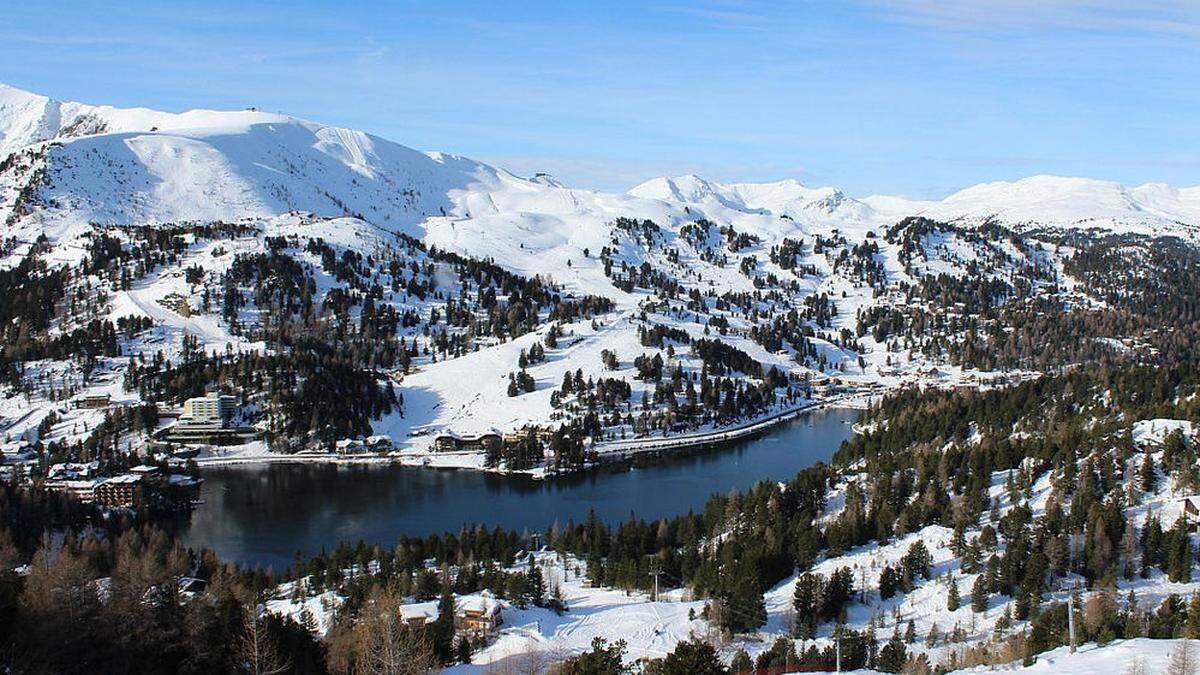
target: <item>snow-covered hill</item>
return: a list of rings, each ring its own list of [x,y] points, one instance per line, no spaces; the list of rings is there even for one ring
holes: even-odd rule
[[[413,232],[413,225],[452,209],[451,193],[483,193],[513,183],[515,189],[535,185],[489,166],[453,155],[423,153],[359,131],[317,124],[282,115],[252,111],[225,112],[198,110],[178,114],[64,103],[5,87],[0,88],[0,156],[9,155],[0,171],[0,214],[19,237],[47,231],[50,236],[70,236],[89,222],[124,224],[164,222],[234,220],[304,211],[331,217],[353,215],[391,230]]]
[[[43,233],[66,235],[80,224],[233,220],[303,211],[331,217],[355,215],[379,227],[410,233],[469,253],[500,256],[491,244],[525,240],[532,252],[504,257],[501,262],[517,268],[555,270],[565,266],[564,243],[587,244],[604,237],[595,227],[617,215],[651,219],[663,225],[702,218],[775,234],[797,227],[850,231],[886,226],[910,214],[975,224],[989,218],[1015,225],[1083,226],[1193,235],[1200,220],[1200,187],[1180,188],[1157,184],[1129,188],[1113,182],[1048,176],[974,186],[935,202],[880,196],[855,199],[832,187],[810,188],[796,181],[720,184],[694,176],[652,179],[621,195],[568,188],[542,175],[528,180],[467,158],[418,151],[366,133],[253,110],[164,112],[69,103],[0,85],[0,158],[11,155],[0,167],[0,214],[17,238]]]
[[[937,220],[975,224],[989,220],[1023,229],[1029,227],[1093,227],[1120,232],[1138,232],[1150,234],[1175,234],[1195,238],[1200,230],[1200,187],[1178,188],[1163,184],[1148,184],[1130,188],[1111,181],[1055,176],[1034,176],[1011,182],[993,182],[970,187],[937,201],[917,201],[901,197],[880,195],[854,199],[833,188],[809,188],[794,180],[757,184],[718,184],[690,175],[673,178],[654,178],[632,189],[629,194],[694,207],[720,208],[741,212],[785,216],[796,222],[823,225],[828,227],[889,224],[905,217],[917,215]]]
[[[168,112],[66,103],[0,85],[0,272],[26,265],[68,270],[63,286],[31,289],[28,297],[53,297],[40,341],[84,328],[92,319],[151,321],[154,333],[131,338],[119,351],[179,354],[186,335],[207,349],[272,349],[262,341],[280,302],[267,270],[295,275],[287,300],[314,304],[289,318],[311,326],[352,322],[363,344],[386,345],[385,365],[406,349],[407,417],[378,420],[374,430],[402,439],[420,428],[476,433],[493,428],[507,431],[583,417],[579,394],[557,389],[568,374],[581,383],[611,378],[630,384],[622,416],[605,420],[610,437],[680,426],[678,419],[632,420],[629,397],[668,409],[662,377],[699,378],[720,358],[746,358],[789,379],[767,406],[796,405],[795,393],[830,375],[859,386],[982,378],[971,370],[1036,369],[1095,356],[1095,344],[1125,352],[1144,343],[1145,327],[1107,324],[1101,334],[1034,364],[1027,345],[1051,337],[1048,330],[1005,343],[1006,360],[981,359],[972,323],[995,307],[1046,301],[1053,307],[1104,307],[1108,280],[1068,270],[1079,243],[1054,237],[1056,227],[1177,235],[1200,241],[1200,190],[1048,177],[977,186],[933,203],[890,197],[853,198],[833,187],[810,188],[797,181],[719,184],[696,176],[652,179],[622,194],[572,188],[542,174],[527,179],[465,157],[421,152],[363,132],[253,110]],[[493,264],[555,294],[534,300],[513,291],[520,284],[483,265]],[[551,321],[563,338],[544,360],[525,362],[522,351],[548,340]],[[1027,316],[993,316],[995,335],[1031,326]],[[700,358],[687,345],[715,339],[736,352]],[[533,381],[533,389],[513,396],[508,383],[518,370]],[[389,312],[383,343],[368,324],[380,307]],[[587,311],[555,310],[558,297],[590,306]],[[763,379],[741,370],[738,386],[761,386]],[[654,377],[643,366],[656,356],[666,370]],[[956,225],[905,219],[915,213]],[[1151,260],[1142,277],[1163,267]]]

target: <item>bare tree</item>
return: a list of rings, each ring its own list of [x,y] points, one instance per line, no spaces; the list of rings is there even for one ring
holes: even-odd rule
[[[285,672],[291,667],[290,660],[282,655],[265,625],[265,621],[257,604],[252,604],[244,611],[243,630],[239,646],[239,652],[246,671],[253,675],[274,675]]]
[[[1197,663],[1192,640],[1186,638],[1178,641],[1172,651],[1170,657],[1166,673],[1169,675],[1195,675],[1197,668]]]
[[[1144,660],[1141,656],[1138,656],[1129,663],[1124,671],[1124,675],[1146,675],[1146,672]]]
[[[355,655],[355,672],[362,675],[415,675],[427,673],[437,666],[432,647],[423,629],[415,629],[406,625],[399,611],[400,596],[391,589],[376,587],[364,603],[354,629]]]

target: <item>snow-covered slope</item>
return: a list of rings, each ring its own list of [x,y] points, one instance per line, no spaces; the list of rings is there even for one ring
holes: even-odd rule
[[[18,239],[67,236],[89,222],[126,223],[231,220],[303,211],[329,217],[353,215],[380,227],[406,232],[469,254],[489,256],[518,271],[564,270],[583,247],[595,249],[607,232],[603,225],[617,216],[648,218],[666,226],[704,218],[769,238],[837,229],[847,235],[889,225],[910,214],[974,224],[990,218],[1017,226],[1093,227],[1195,236],[1200,219],[1200,189],[1153,184],[1129,188],[1113,182],[1045,176],[974,186],[936,202],[881,196],[854,199],[833,187],[810,188],[792,179],[769,183],[715,183],[696,176],[652,179],[621,195],[569,188],[544,175],[526,179],[466,158],[418,151],[366,133],[253,110],[168,112],[67,103],[0,84],[0,215]]]
[[[1200,187],[1178,188],[1161,183],[1129,187],[1111,181],[1055,176],[1035,176],[1012,182],[996,182],[971,186],[940,201],[919,201],[883,195],[854,199],[833,188],[809,188],[794,180],[757,184],[718,184],[690,175],[673,178],[655,178],[632,189],[629,194],[693,207],[716,207],[748,213],[772,214],[805,223],[849,227],[858,224],[886,225],[908,216],[919,215],[933,219],[973,224],[991,220],[1016,227],[1096,227],[1110,230],[1195,237],[1200,226]]]
[[[10,155],[0,172],[0,215],[19,228],[17,235],[46,231],[50,236],[70,234],[79,224],[234,220],[304,211],[332,217],[351,215],[394,230],[411,231],[414,225],[453,207],[447,195],[455,191],[481,193],[513,183],[519,187],[535,185],[478,162],[451,155],[423,153],[359,131],[316,124],[287,116],[253,111],[224,112],[197,110],[177,114],[63,103],[4,86],[0,91],[0,156]]]
[[[1052,176],[1035,176],[1012,182],[997,182],[978,185],[956,193],[927,209],[923,214],[936,219],[981,218],[992,217],[1002,222],[1014,224],[1037,224],[1125,229],[1150,233],[1164,231],[1183,225],[1200,226],[1200,188],[1179,189],[1163,184],[1149,184],[1131,188],[1110,181]]]
[[[769,183],[739,183],[725,184],[713,183],[692,174],[673,178],[655,178],[633,188],[629,194],[645,198],[698,206],[718,207],[747,213],[772,214],[806,222],[862,222],[877,219],[878,215],[872,208],[832,187],[809,188],[793,178]]]
[[[964,299],[982,297],[973,284],[987,284],[988,305],[1069,291],[1072,306],[1099,306],[1100,282],[1072,279],[1064,267],[1074,248],[1035,232],[1019,243],[972,226],[993,218],[1031,229],[1046,225],[1175,233],[1199,240],[1200,190],[1153,185],[1130,189],[1099,181],[1045,177],[973,187],[939,202],[916,202],[897,197],[852,198],[832,187],[812,188],[795,181],[720,184],[695,176],[654,179],[621,194],[571,188],[542,173],[529,179],[459,156],[421,152],[366,133],[253,110],[167,112],[65,103],[0,85],[0,270],[28,261],[76,268],[74,296],[89,297],[91,282],[112,290],[84,312],[63,301],[53,329],[76,330],[94,318],[144,317],[172,344],[189,334],[208,348],[259,346],[260,335],[230,326],[236,307],[223,307],[228,288],[248,293],[239,323],[252,327],[272,303],[251,301],[260,280],[228,277],[233,259],[278,253],[294,258],[314,283],[319,304],[337,287],[359,305],[363,289],[381,283],[370,302],[407,314],[408,346],[423,340],[408,379],[410,416],[379,425],[398,438],[421,426],[473,433],[562,419],[552,392],[568,373],[629,381],[633,397],[658,396],[633,360],[656,355],[692,374],[704,369],[694,355],[676,355],[641,332],[665,325],[692,339],[715,335],[759,363],[798,378],[833,375],[866,385],[970,375],[961,367],[934,369],[926,359],[946,357],[932,339],[961,340],[957,327],[936,336],[926,313],[969,319]],[[600,296],[613,304],[603,312],[561,320],[563,343],[544,361],[520,366],[538,387],[514,397],[507,386],[524,350],[546,337],[548,313],[521,338],[490,341],[464,324],[451,329],[467,342],[434,358],[425,320],[435,327],[467,270],[441,280],[434,264],[442,251],[490,262],[527,279],[540,277],[568,297]],[[320,258],[322,245],[338,256],[364,257],[362,278],[337,278],[338,260]],[[966,280],[952,297],[935,288],[914,296],[926,277]],[[184,242],[166,256],[162,243],[137,230],[149,225],[160,235],[171,229]],[[962,222],[953,228],[898,221],[913,213]],[[94,267],[122,251],[124,268],[98,279]],[[408,291],[434,277],[439,298]],[[165,255],[141,266],[127,263],[149,251]],[[395,237],[398,232],[421,240],[423,253]],[[426,266],[406,273],[391,260]]]

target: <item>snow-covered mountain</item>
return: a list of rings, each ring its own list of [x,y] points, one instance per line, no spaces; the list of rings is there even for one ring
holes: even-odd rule
[[[909,214],[971,224],[990,219],[1017,226],[1097,227],[1192,235],[1200,219],[1200,187],[1182,188],[1153,184],[1130,188],[1109,181],[1045,176],[973,186],[937,202],[880,196],[855,199],[832,187],[811,188],[791,179],[770,183],[717,183],[695,176],[652,179],[620,195],[568,188],[545,174],[527,179],[464,157],[421,152],[366,133],[255,110],[164,112],[62,102],[0,84],[0,193],[0,214],[17,236],[63,235],[79,224],[233,220],[303,211],[330,217],[356,216],[379,227],[406,232],[470,253],[490,255],[491,242],[470,241],[475,236],[513,240],[534,239],[531,251],[547,250],[556,240],[577,240],[617,215],[680,223],[700,218],[737,224],[770,236],[793,227],[853,230],[887,226]],[[518,256],[505,262],[546,270],[562,255],[527,261]]]
[[[1107,307],[1115,299],[1157,293],[1152,308],[1174,303],[1164,292],[1187,281],[1139,285],[1171,266],[1158,257],[1175,253],[1148,240],[1072,239],[1055,234],[1055,227],[1200,237],[1200,190],[1048,177],[975,186],[940,201],[850,196],[832,187],[811,188],[797,181],[722,184],[694,176],[652,179],[622,194],[572,188],[543,173],[528,179],[464,157],[418,151],[363,132],[253,110],[167,112],[65,103],[0,85],[0,273],[43,270],[11,285],[23,309],[10,324],[26,323],[24,354],[73,353],[52,340],[88,329],[92,320],[138,322],[113,352],[182,354],[185,337],[207,350],[287,349],[278,322],[298,331],[338,324],[327,348],[354,354],[363,370],[403,363],[407,416],[372,422],[376,431],[404,439],[417,427],[470,432],[566,422],[591,407],[578,389],[558,390],[565,377],[624,381],[631,397],[668,407],[653,358],[694,378],[711,366],[734,369],[739,386],[759,386],[771,368],[791,379],[765,398],[757,412],[794,400],[800,383],[832,376],[866,386],[975,378],[980,371],[1045,369],[1095,358],[1099,352],[1157,349],[1145,327],[1178,317],[1145,317],[1147,324],[1095,323],[1084,326],[1095,339],[1062,338],[1070,324],[1032,324],[1021,308],[1035,301],[1063,311]],[[35,429],[49,407],[36,402],[11,411]],[[95,388],[93,372],[60,358],[84,391]],[[1136,249],[1140,259],[1114,272],[1104,257]],[[606,435],[635,433],[630,419],[607,418]],[[531,360],[526,353],[544,340],[553,356]],[[724,344],[687,354],[689,343],[712,339]],[[995,329],[981,338],[973,324],[985,314]],[[655,419],[637,421],[638,430],[680,425]],[[559,347],[550,346],[549,325],[564,332]],[[116,358],[108,372],[116,377],[128,364]],[[530,379],[514,391],[517,370]],[[1086,245],[1093,255],[1071,260]]]
[[[1178,188],[1163,184],[1147,184],[1135,187],[1128,187],[1112,181],[1053,176],[1033,176],[1013,182],[996,182],[977,185],[958,192],[922,210],[922,215],[937,219],[977,219],[992,218],[1008,224],[1096,227],[1111,229],[1131,229],[1149,233],[1179,231],[1195,235],[1195,226],[1200,225],[1200,187]]]
[[[938,201],[912,200],[896,196],[878,195],[855,199],[832,187],[810,188],[792,179],[769,183],[743,183],[719,184],[690,175],[673,178],[654,178],[630,190],[631,195],[691,206],[714,206],[742,212],[785,216],[797,222],[830,226],[863,224],[874,225],[888,224],[914,214],[938,220],[976,224],[989,220],[1016,227],[1095,227],[1117,231],[1195,236],[1200,222],[1200,187],[1178,188],[1160,183],[1129,187],[1111,181],[1057,176],[1034,176],[1011,182],[992,182],[969,187]]]
[[[317,124],[287,116],[250,110],[234,112],[195,110],[179,114],[64,103],[0,85],[0,155],[8,155],[0,172],[0,215],[12,225],[29,224],[53,234],[67,234],[73,225],[90,222],[129,223],[234,220],[303,211],[332,217],[352,215],[390,229],[405,230],[452,207],[449,194],[462,191],[483,192],[524,181],[492,167],[457,156],[422,152],[359,131]]]

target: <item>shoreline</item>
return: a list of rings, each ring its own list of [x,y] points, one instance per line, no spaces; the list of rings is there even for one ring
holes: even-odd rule
[[[759,435],[804,414],[835,407],[858,408],[880,393],[857,393],[831,397],[773,413],[734,427],[676,436],[648,437],[601,442],[597,444],[598,460],[575,471],[564,473],[549,473],[544,466],[530,470],[512,471],[469,463],[436,465],[427,462],[430,458],[455,456],[449,453],[406,454],[402,451],[381,455],[280,454],[272,453],[196,458],[195,462],[201,468],[241,465],[286,463],[393,464],[431,470],[452,471],[473,471],[508,476],[524,476],[538,481],[570,476],[608,465],[629,462],[643,455],[668,454],[710,447]],[[468,459],[479,459],[478,452],[458,455]]]

